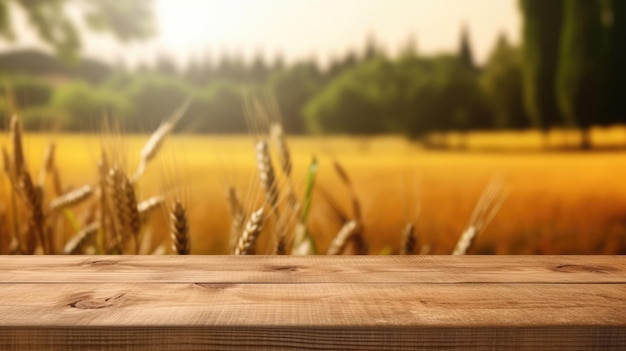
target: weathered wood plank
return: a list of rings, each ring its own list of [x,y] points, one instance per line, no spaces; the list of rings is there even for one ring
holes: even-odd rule
[[[146,282],[165,283],[171,282],[244,283],[415,283],[554,283],[626,283],[626,260],[619,256],[345,256],[341,257],[317,256],[298,257],[290,256],[171,256],[56,256],[52,259],[44,256],[0,256],[0,282],[31,283],[41,282],[62,283]]]
[[[274,328],[258,327],[207,327],[171,328],[167,327],[123,328],[60,328],[32,329],[0,328],[0,350],[20,350],[24,351],[45,350],[141,350],[145,351],[160,350],[353,350],[414,350],[479,351],[483,350],[498,351],[554,351],[625,350],[626,338],[622,327],[559,327],[550,326],[526,328],[512,328],[497,326],[486,328],[458,328],[438,327],[409,330],[402,328],[369,328],[349,327],[340,329],[310,326],[305,328],[283,327]]]
[[[467,284],[458,286],[450,284],[275,284],[224,284],[152,283],[67,284],[1,284],[0,289],[0,326],[144,326],[165,325],[173,327],[206,326],[284,326],[305,327],[311,325],[329,327],[361,326],[377,327],[406,326],[469,327],[504,325],[511,327],[603,325],[622,326],[626,328],[626,284]]]
[[[617,256],[413,257],[302,257],[144,256],[58,257],[0,257],[0,349],[38,350],[42,349],[99,350],[137,349],[142,350],[270,349],[413,350],[626,350],[626,258]]]

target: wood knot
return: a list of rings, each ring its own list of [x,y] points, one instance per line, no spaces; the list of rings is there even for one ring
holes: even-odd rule
[[[288,272],[296,272],[298,271],[302,268],[297,266],[291,265],[269,265],[265,267],[265,271],[269,271]]]
[[[94,260],[89,260],[84,263],[85,265],[92,266],[110,266],[115,265],[118,263],[117,260],[105,259],[98,259]]]
[[[593,266],[570,264],[562,264],[554,266],[553,270],[558,272],[571,273],[579,273],[584,272],[605,274],[617,271],[618,270],[612,267],[602,266]]]
[[[195,283],[196,286],[206,289],[213,290],[225,290],[236,286],[236,284],[228,283]]]
[[[126,293],[122,293],[107,297],[101,298],[95,297],[90,293],[86,293],[84,294],[80,294],[71,298],[68,306],[72,308],[83,309],[98,309],[107,308],[115,305],[120,303],[123,299]]]

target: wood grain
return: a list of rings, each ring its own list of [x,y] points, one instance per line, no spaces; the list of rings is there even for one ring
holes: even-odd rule
[[[438,256],[340,257],[126,256],[68,256],[24,257],[0,257],[0,350],[28,350],[57,349],[80,350],[158,349],[179,350],[287,349],[334,350],[626,350],[626,258],[617,256]]]
[[[191,283],[199,282],[232,283],[448,283],[454,284],[466,283],[626,283],[626,260],[620,256],[410,256],[344,256],[340,258],[325,256],[250,256],[234,258],[230,256],[128,256],[56,256],[52,259],[45,256],[0,256],[0,282],[31,283],[58,283],[157,282],[166,283],[170,282]]]

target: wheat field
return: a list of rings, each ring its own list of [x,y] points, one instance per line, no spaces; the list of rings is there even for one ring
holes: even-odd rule
[[[480,194],[494,176],[502,178],[509,195],[492,221],[476,239],[469,254],[613,254],[626,252],[626,184],[623,180],[626,173],[626,153],[616,151],[594,152],[540,152],[531,150],[511,152],[476,151],[428,151],[400,137],[353,138],[349,137],[290,137],[288,141],[293,160],[293,181],[296,194],[302,199],[307,169],[314,154],[319,162],[308,225],[317,247],[324,252],[344,223],[338,212],[350,212],[350,194],[333,167],[333,161],[339,162],[349,175],[363,212],[363,235],[371,254],[401,252],[402,232],[407,223],[414,223],[418,246],[432,254],[450,254],[468,222]],[[137,187],[138,201],[157,195],[169,196],[173,193],[181,195],[187,208],[192,254],[227,254],[231,221],[226,196],[227,185],[233,185],[251,211],[255,206],[251,194],[256,194],[256,204],[260,201],[254,146],[251,137],[173,135],[167,139],[160,153],[148,167]],[[114,144],[123,160],[122,164],[131,174],[139,162],[140,151],[148,135],[126,135],[114,137],[82,134],[27,134],[23,137],[27,165],[35,175],[42,166],[46,146],[52,141],[56,146],[56,164],[66,189],[96,184],[101,144]],[[171,253],[166,213],[164,209],[153,215],[146,230],[144,247],[149,253],[163,243],[161,253]],[[0,195],[1,226],[9,227],[10,185],[5,177]],[[259,238],[259,253],[269,253],[268,237]],[[488,137],[478,135],[470,142],[488,144]],[[67,219],[66,241],[75,232]],[[6,133],[1,140],[2,145],[11,145]],[[83,209],[79,206],[71,210],[79,214]]]

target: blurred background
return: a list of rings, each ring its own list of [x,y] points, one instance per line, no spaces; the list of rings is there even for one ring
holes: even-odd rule
[[[626,79],[626,0],[342,0],[338,1],[240,0],[0,0],[0,117],[8,127],[9,115],[20,113],[33,166],[39,165],[46,142],[54,139],[68,184],[78,185],[96,177],[97,142],[102,138],[101,118],[113,118],[127,137],[129,154],[136,154],[145,133],[150,133],[189,97],[192,102],[169,146],[177,164],[169,157],[140,191],[153,194],[162,190],[163,168],[176,168],[180,182],[188,193],[195,241],[192,253],[223,253],[227,242],[228,212],[223,193],[224,184],[235,184],[245,194],[255,166],[249,126],[242,105],[245,97],[263,91],[275,96],[301,179],[313,153],[320,157],[319,187],[333,193],[342,186],[331,166],[331,159],[341,162],[350,175],[367,217],[366,235],[372,253],[397,251],[404,223],[415,222],[422,245],[428,245],[430,253],[449,254],[468,222],[481,192],[493,175],[503,175],[510,194],[492,223],[478,238],[471,253],[500,254],[626,254],[626,127],[623,83]],[[312,213],[310,228],[322,247],[327,246],[341,224],[331,220],[322,205]],[[350,197],[337,195],[337,206],[346,207]],[[319,195],[318,203],[330,202]]]

